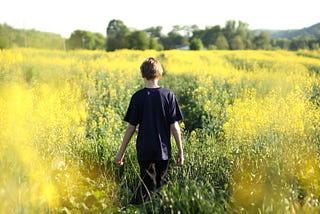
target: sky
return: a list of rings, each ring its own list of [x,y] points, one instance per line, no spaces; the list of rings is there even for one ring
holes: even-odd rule
[[[305,27],[309,27],[320,22],[319,4],[319,0],[293,0],[289,1],[283,0],[160,0],[158,1],[146,0],[37,0],[5,0],[1,3],[0,14],[0,24],[6,23],[12,27],[20,29],[35,29],[41,31],[56,33],[66,38],[70,37],[71,33],[76,30],[83,30],[105,34],[109,22],[113,19],[121,20],[128,27],[133,29],[142,30],[150,27],[163,26],[163,33],[169,32],[174,25],[197,25],[201,30],[208,26],[212,26],[219,25],[223,28],[228,20],[242,21],[248,24],[250,30],[261,29],[286,30],[291,29],[300,29]]]

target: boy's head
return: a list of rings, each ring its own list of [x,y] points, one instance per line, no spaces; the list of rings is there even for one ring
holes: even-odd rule
[[[160,79],[162,76],[163,70],[161,65],[159,61],[156,59],[152,57],[149,57],[141,64],[140,69],[142,76],[142,77],[148,79],[146,80],[156,79]]]

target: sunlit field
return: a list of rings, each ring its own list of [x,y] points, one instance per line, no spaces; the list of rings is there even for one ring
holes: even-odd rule
[[[52,51],[29,49],[0,50],[0,213],[198,213],[320,213],[320,51],[299,51],[295,52],[279,51],[136,51],[124,50],[112,52],[96,51]],[[164,75],[160,82],[161,86],[171,89],[176,94],[185,118],[181,124],[186,161],[184,167],[176,167],[173,159],[169,173],[169,184],[150,200],[138,206],[129,203],[139,194],[139,169],[136,158],[134,139],[129,146],[123,167],[115,165],[113,159],[120,145],[126,124],[123,120],[132,93],[145,86],[139,70],[140,63],[149,56],[158,57],[164,68]],[[173,156],[178,153],[173,143]]]

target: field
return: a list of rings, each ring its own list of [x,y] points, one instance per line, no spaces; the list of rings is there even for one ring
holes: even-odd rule
[[[0,213],[145,213],[149,211],[156,213],[163,211],[167,213],[320,213],[320,51],[177,51],[141,51],[121,50],[113,52],[95,51],[53,51],[29,49],[12,49],[0,51]],[[139,206],[129,204],[138,191],[139,179],[134,140],[129,144],[124,165],[120,167],[114,164],[113,159],[120,145],[126,124],[123,120],[132,93],[144,86],[139,69],[141,62],[148,56],[157,57],[163,65],[165,73],[159,83],[163,87],[169,88],[176,94],[185,118],[181,124],[186,161],[184,167],[178,167],[172,162],[169,174],[169,184],[160,191],[160,196]],[[174,146],[173,151],[174,157],[177,151]]]

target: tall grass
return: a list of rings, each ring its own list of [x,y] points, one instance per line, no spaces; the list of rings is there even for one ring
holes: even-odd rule
[[[0,170],[0,212],[91,213],[133,213],[137,212],[172,213],[294,213],[299,212],[318,213],[320,194],[319,175],[320,109],[319,52],[303,51],[294,52],[278,51],[136,51],[123,50],[113,52],[93,51],[75,51],[69,52],[26,49],[14,49],[0,51]],[[156,56],[162,63],[166,74],[160,81],[161,86],[169,88],[175,92],[185,117],[182,126],[186,161],[184,167],[177,167],[172,159],[169,172],[169,184],[141,205],[137,207],[131,203],[139,194],[140,181],[134,142],[129,145],[124,166],[116,166],[112,161],[121,141],[126,124],[122,121],[132,93],[144,86],[139,71],[139,64],[148,56]],[[173,143],[174,156],[176,149]]]

